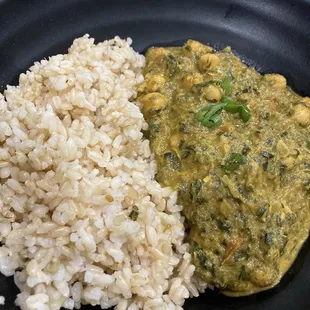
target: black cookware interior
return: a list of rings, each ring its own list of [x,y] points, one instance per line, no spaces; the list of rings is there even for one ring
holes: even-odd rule
[[[190,37],[220,48],[230,45],[237,54],[248,64],[255,67],[262,72],[277,72],[283,74],[292,88],[303,95],[310,95],[308,87],[310,83],[310,4],[309,0],[294,1],[290,0],[202,0],[169,0],[145,1],[129,0],[0,0],[0,91],[3,91],[7,84],[17,84],[18,74],[25,71],[33,62],[57,53],[64,53],[74,38],[87,33],[95,37],[97,41],[119,35],[124,38],[130,36],[134,41],[134,48],[141,52],[154,45],[168,45],[179,44]],[[253,296],[238,298],[230,298],[210,290],[203,295],[186,302],[185,309],[190,310],[240,309],[249,310],[277,310],[310,309],[310,297],[308,290],[310,283],[310,259],[309,242],[303,248],[294,265],[276,288]],[[14,299],[19,290],[14,286],[12,278],[0,276],[0,294],[6,297],[5,309],[18,309],[14,305]],[[85,306],[81,309],[98,309]]]

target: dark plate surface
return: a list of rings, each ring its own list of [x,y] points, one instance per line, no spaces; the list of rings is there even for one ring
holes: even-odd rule
[[[127,0],[0,0],[0,92],[9,84],[17,84],[19,73],[23,72],[35,61],[59,53],[64,53],[74,38],[88,33],[99,41],[118,35],[122,37],[131,37],[134,41],[134,49],[143,52],[148,46],[179,44],[190,37],[220,48],[230,45],[236,53],[242,57],[245,62],[263,72],[277,72],[283,74],[292,88],[303,95],[310,95],[310,0],[212,0],[169,0],[146,1]],[[304,247],[293,266],[278,286],[269,291],[248,297],[230,298],[210,290],[200,297],[187,301],[184,309],[191,310],[239,309],[246,310],[302,310],[310,309],[310,296],[308,292],[310,285],[310,255],[309,242]],[[0,277],[0,294],[6,297],[5,309],[17,309],[14,305],[14,300],[18,291],[11,278]],[[81,309],[100,309],[91,307],[84,307]]]

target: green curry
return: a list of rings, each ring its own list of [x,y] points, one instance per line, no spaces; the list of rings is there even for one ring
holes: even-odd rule
[[[222,290],[224,294],[235,296],[247,295],[270,288],[277,284],[291,265],[308,235],[310,222],[309,205],[310,183],[310,137],[309,133],[310,113],[310,99],[301,97],[288,88],[284,77],[277,74],[262,75],[245,65],[227,48],[218,52],[196,41],[190,40],[183,47],[151,48],[146,54],[145,81],[141,86],[138,100],[143,103],[143,111],[149,126],[148,135],[157,160],[158,170],[156,178],[161,184],[179,190],[178,203],[182,204],[189,228],[188,240],[197,274],[204,280]]]

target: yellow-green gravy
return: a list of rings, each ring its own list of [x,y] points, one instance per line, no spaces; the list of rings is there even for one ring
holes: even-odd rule
[[[309,232],[310,156],[310,99],[299,96],[286,86],[285,77],[276,74],[262,75],[243,64],[228,48],[218,51],[190,39],[183,47],[151,48],[146,54],[145,81],[141,86],[138,101],[143,102],[143,111],[149,126],[148,134],[152,150],[156,155],[158,170],[157,179],[161,184],[179,190],[178,203],[182,204],[189,228],[188,240],[197,274],[206,281],[222,290],[224,294],[235,296],[247,295],[270,288],[277,284],[295,259]]]

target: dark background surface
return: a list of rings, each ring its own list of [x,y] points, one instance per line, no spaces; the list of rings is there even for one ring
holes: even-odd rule
[[[137,1],[123,0],[0,0],[0,91],[3,91],[7,84],[17,84],[19,73],[24,72],[33,62],[58,53],[64,53],[74,38],[88,33],[99,41],[118,35],[124,38],[130,36],[134,41],[133,47],[141,52],[154,45],[168,45],[179,44],[190,37],[220,48],[230,45],[237,54],[248,64],[257,68],[261,73],[276,72],[283,74],[292,88],[303,95],[310,95],[310,0],[293,1],[289,0],[190,0],[186,1],[178,0]],[[303,248],[294,265],[276,288],[256,295],[240,298],[229,298],[210,290],[200,297],[189,300],[185,305],[185,310],[217,310],[221,309],[262,310],[302,310],[310,309],[310,259],[309,242]],[[17,309],[14,305],[14,300],[18,290],[13,283],[13,279],[0,276],[0,294],[6,297],[5,309]],[[92,307],[84,307],[81,309],[100,309]]]

